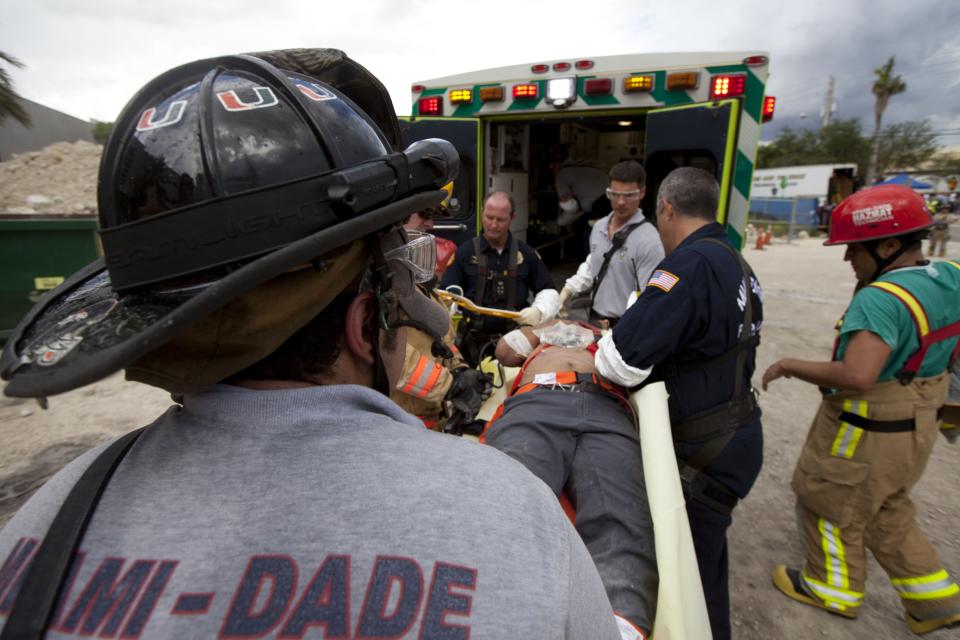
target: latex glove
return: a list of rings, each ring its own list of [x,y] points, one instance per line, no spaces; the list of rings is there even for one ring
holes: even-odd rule
[[[543,314],[539,309],[533,306],[529,306],[521,310],[517,323],[520,325],[537,325],[542,321]]]
[[[557,316],[562,319],[568,317],[568,312],[566,308],[566,304],[567,302],[573,294],[572,290],[564,286],[559,295],[559,310]]]

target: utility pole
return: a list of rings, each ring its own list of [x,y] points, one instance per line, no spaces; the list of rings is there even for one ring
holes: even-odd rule
[[[822,106],[820,111],[821,119],[821,127],[827,127],[830,123],[832,113],[836,110],[837,106],[834,100],[834,94],[835,78],[831,75],[829,78],[829,86]]]

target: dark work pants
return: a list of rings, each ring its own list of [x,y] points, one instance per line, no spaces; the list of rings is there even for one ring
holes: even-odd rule
[[[506,399],[502,416],[492,423],[486,435],[486,442],[521,462],[559,495],[566,488],[576,510],[576,528],[594,560],[614,610],[649,634],[656,611],[658,580],[652,524],[643,473],[642,457],[633,418],[613,396],[600,392],[575,392],[543,387]]]
[[[732,522],[732,516],[715,511],[699,502],[688,498],[686,507],[714,640],[728,640],[731,636],[728,573],[728,552],[726,532]],[[721,482],[741,498],[745,497],[754,483],[762,465],[762,432],[759,413],[739,429],[717,458],[706,467],[707,474]],[[682,459],[690,459],[702,445],[675,443],[677,454]]]

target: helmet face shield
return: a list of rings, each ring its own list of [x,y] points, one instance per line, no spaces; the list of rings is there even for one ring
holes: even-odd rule
[[[417,283],[426,282],[434,278],[436,265],[436,246],[435,237],[431,234],[415,230],[407,230],[408,241],[405,245],[389,250],[384,256],[387,261],[395,260],[403,262],[412,272]]]

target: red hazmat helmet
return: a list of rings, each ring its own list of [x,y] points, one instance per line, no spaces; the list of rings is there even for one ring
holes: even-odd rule
[[[897,185],[881,185],[862,190],[844,199],[832,212],[828,240],[823,244],[828,245],[846,244],[899,236],[930,228],[934,222],[921,196],[908,187]]]

